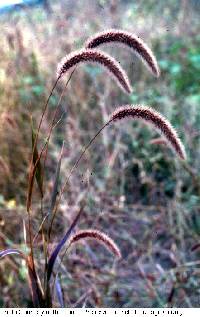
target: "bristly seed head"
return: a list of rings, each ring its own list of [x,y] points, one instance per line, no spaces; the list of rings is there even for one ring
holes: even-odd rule
[[[72,237],[69,244],[71,244],[80,240],[85,239],[93,239],[99,242],[105,246],[110,252],[119,258],[121,258],[121,253],[118,247],[114,241],[104,233],[100,231],[90,229],[92,230],[80,230],[75,234]]]
[[[68,70],[80,63],[97,63],[101,65],[106,69],[109,71],[109,72],[124,91],[128,93],[131,93],[131,87],[127,76],[125,72],[120,65],[115,59],[111,57],[107,54],[98,50],[87,49],[83,49],[78,51],[73,52],[62,59],[61,63],[58,66],[58,68],[57,73],[58,77],[62,77]]]
[[[153,53],[147,45],[137,36],[129,32],[127,32],[122,30],[110,29],[112,30],[108,30],[96,34],[92,37],[87,40],[85,47],[90,49],[95,48],[103,44],[111,43],[120,44],[124,45],[130,49],[139,56],[146,65],[150,70],[156,77],[159,77],[160,73],[160,71],[155,57]]]
[[[152,125],[164,136],[167,142],[175,152],[182,160],[186,160],[186,155],[184,147],[175,130],[167,119],[166,119],[158,112],[151,108],[139,105],[133,106],[128,105],[119,108],[111,115],[109,123],[113,121],[117,121],[122,119],[130,117],[133,119],[138,119],[143,121],[147,123],[148,124]]]

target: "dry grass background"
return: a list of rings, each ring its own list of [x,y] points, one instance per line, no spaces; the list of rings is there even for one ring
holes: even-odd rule
[[[76,70],[63,98],[61,110],[62,120],[55,129],[50,144],[50,152],[47,163],[45,206],[48,207],[55,167],[63,138],[65,143],[62,171],[63,180],[74,163],[82,148],[102,125],[118,104],[136,103],[150,105],[157,109],[173,123],[186,147],[188,158],[186,163],[179,162],[170,150],[162,145],[150,144],[157,134],[140,123],[117,125],[105,130],[89,151],[71,178],[60,206],[53,232],[56,243],[61,237],[82,200],[87,202],[79,228],[91,228],[105,231],[119,244],[123,258],[117,261],[100,246],[92,242],[82,243],[73,248],[65,259],[61,268],[61,283],[65,293],[65,305],[81,307],[85,303],[89,307],[200,307],[199,271],[200,255],[198,250],[192,252],[191,248],[199,242],[200,226],[200,187],[199,160],[200,156],[199,127],[200,122],[199,109],[200,97],[198,83],[200,56],[199,18],[200,8],[197,1],[145,1],[87,1],[49,1],[51,9],[47,10],[40,6],[0,16],[1,46],[0,79],[0,248],[19,246],[24,249],[22,220],[26,218],[25,206],[28,164],[31,148],[30,113],[37,122],[46,98],[55,79],[57,64],[64,55],[81,47],[89,36],[106,28],[122,28],[137,34],[153,48],[161,69],[161,78],[155,79],[149,74],[138,59],[125,50],[114,47],[105,49],[119,60],[128,73],[133,87],[131,97],[124,95],[108,76],[96,66],[81,66]],[[0,306],[5,307],[26,306],[30,304],[25,280],[26,276],[25,264],[16,258],[0,262]],[[41,135],[41,142],[46,138],[51,116],[63,86],[62,81],[52,97]],[[36,232],[40,221],[38,195],[36,191],[34,202],[34,228]],[[39,236],[37,254],[39,268],[43,263]]]

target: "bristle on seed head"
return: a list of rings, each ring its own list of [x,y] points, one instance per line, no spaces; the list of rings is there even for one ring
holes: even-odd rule
[[[119,108],[111,115],[110,120],[109,122],[116,121],[126,118],[138,119],[144,121],[144,122],[153,126],[157,129],[157,131],[161,133],[169,145],[182,160],[186,160],[186,155],[185,151],[184,146],[179,138],[177,133],[168,120],[163,117],[160,113],[153,109],[152,108],[139,105],[133,106],[128,105]]]
[[[70,244],[77,242],[83,239],[93,239],[97,241],[103,245],[113,254],[119,258],[121,258],[121,253],[117,245],[116,244],[109,236],[102,232],[97,230],[92,230],[92,229],[90,230],[80,230],[75,234],[72,237],[70,241]]]
[[[113,43],[116,44],[120,44],[124,45],[130,49],[139,56],[153,74],[157,77],[159,77],[160,73],[160,71],[155,57],[153,53],[149,47],[144,43],[144,41],[137,36],[129,32],[121,30],[111,29],[112,30],[107,30],[96,34],[87,40],[85,47],[90,49],[95,48],[103,44]]]
[[[88,49],[84,49],[77,51],[73,52],[62,59],[61,63],[58,66],[57,72],[57,76],[61,78],[68,70],[80,63],[97,63],[99,64],[109,71],[109,72],[123,90],[128,93],[131,93],[131,87],[127,76],[125,72],[117,61],[113,58],[107,54],[98,50]]]

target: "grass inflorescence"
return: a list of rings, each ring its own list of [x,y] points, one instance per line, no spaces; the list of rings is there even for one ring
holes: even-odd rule
[[[99,64],[109,71],[109,72],[116,81],[125,92],[130,93],[131,93],[131,87],[127,76],[125,72],[117,61],[113,58],[107,54],[98,50],[87,49],[83,49],[78,51],[73,52],[62,59],[62,60],[58,66],[57,74],[59,79],[61,77],[73,67],[80,63],[95,63]]]
[[[119,30],[111,29],[112,30],[107,30],[96,34],[87,40],[86,45],[85,43],[86,48],[95,48],[100,46],[104,44],[120,44],[128,48],[140,57],[141,59],[153,74],[157,77],[159,77],[160,73],[159,67],[155,57],[152,51],[151,50],[144,41],[137,36],[129,32],[123,30]]]

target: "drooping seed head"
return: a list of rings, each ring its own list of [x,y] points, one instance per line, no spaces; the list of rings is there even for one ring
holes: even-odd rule
[[[75,234],[72,237],[70,241],[70,244],[77,242],[83,239],[93,239],[97,241],[103,245],[113,254],[119,258],[121,258],[121,253],[117,245],[116,244],[109,236],[102,232],[97,230],[92,230],[92,229],[90,230],[80,230]]]
[[[109,72],[123,90],[128,93],[131,93],[131,87],[127,76],[125,72],[117,61],[113,58],[107,54],[98,50],[87,49],[83,49],[78,51],[73,52],[62,59],[61,63],[58,66],[58,68],[57,73],[58,77],[62,77],[67,71],[78,64],[83,63],[95,63],[99,64],[109,71]]]
[[[155,57],[153,53],[149,47],[144,43],[144,41],[137,36],[129,32],[123,31],[124,30],[120,30],[110,29],[112,30],[107,30],[96,34],[92,37],[87,40],[85,47],[90,49],[95,48],[103,44],[105,44],[112,43],[125,45],[127,47],[132,51],[137,54],[150,70],[156,77],[159,77],[160,73],[160,71]]]
[[[141,120],[148,124],[149,124],[155,127],[159,133],[161,133],[169,145],[182,160],[186,159],[186,155],[185,151],[184,146],[178,136],[177,133],[168,120],[163,117],[160,113],[149,107],[141,106],[142,105],[132,106],[128,105],[119,108],[111,115],[109,123],[113,121],[117,121],[125,118],[129,118]]]

